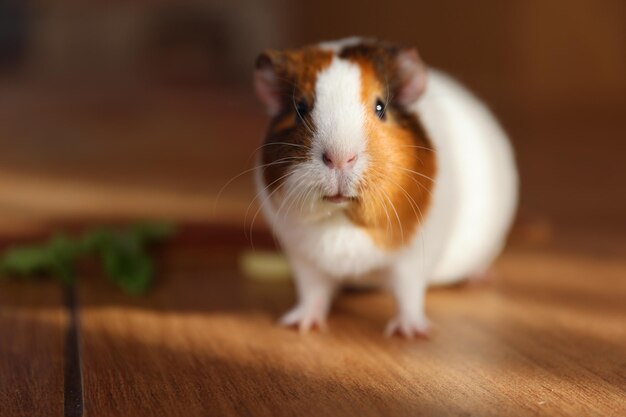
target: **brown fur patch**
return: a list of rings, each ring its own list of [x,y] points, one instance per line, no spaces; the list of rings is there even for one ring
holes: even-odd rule
[[[370,158],[357,201],[348,209],[348,216],[354,223],[365,229],[378,246],[388,249],[396,249],[409,242],[428,211],[436,168],[435,153],[418,118],[393,102],[394,78],[394,63],[387,62],[394,57],[378,47],[367,48],[362,45],[345,49],[342,55],[355,62],[361,67],[362,81],[361,97],[366,107],[373,110],[366,113],[366,128],[368,136],[367,152]],[[374,110],[377,99],[381,99],[387,107],[385,120],[380,120]]]
[[[271,121],[262,150],[262,164],[267,165],[264,169],[264,177],[266,185],[272,190],[279,186],[290,168],[299,161],[306,157],[310,148],[311,130],[315,128],[310,115],[314,105],[314,91],[318,73],[329,65],[333,56],[331,52],[322,50],[316,47],[306,47],[298,50],[280,51],[271,51],[266,53],[272,62],[277,76],[281,83],[281,95],[283,99],[282,107],[283,111]],[[296,109],[296,104],[301,101],[305,102],[309,110],[301,118]]]

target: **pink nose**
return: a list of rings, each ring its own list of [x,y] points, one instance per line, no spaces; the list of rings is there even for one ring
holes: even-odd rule
[[[325,165],[332,169],[343,169],[351,167],[356,162],[357,158],[357,154],[349,154],[346,156],[341,156],[325,152],[322,156],[323,162],[324,160]]]

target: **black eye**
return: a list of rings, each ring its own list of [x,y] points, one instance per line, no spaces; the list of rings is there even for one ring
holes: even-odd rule
[[[377,99],[375,106],[375,111],[377,115],[381,120],[385,120],[385,115],[386,107],[383,102],[379,99]]]
[[[307,102],[304,100],[298,100],[300,101],[296,102],[295,107],[297,115],[300,119],[301,118],[305,117],[309,110]]]

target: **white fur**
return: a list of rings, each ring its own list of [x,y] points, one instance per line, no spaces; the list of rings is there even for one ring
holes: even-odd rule
[[[312,117],[316,129],[312,142],[312,161],[308,175],[315,175],[315,181],[323,186],[324,195],[334,195],[341,191],[345,195],[356,196],[356,184],[367,164],[367,160],[363,154],[367,141],[365,133],[365,109],[360,99],[361,83],[360,68],[355,64],[335,57],[329,67],[318,75],[315,92],[315,106],[313,110]],[[339,159],[346,159],[350,155],[359,155],[355,165],[346,175],[340,175],[338,170],[329,170],[321,161],[321,157],[324,152],[333,155]]]
[[[441,209],[444,204],[451,212],[445,222],[450,222],[453,226],[448,232],[443,253],[430,279],[434,283],[451,283],[485,271],[502,249],[517,206],[518,190],[518,177],[512,149],[506,135],[489,110],[470,93],[447,75],[431,69],[429,73],[429,83],[424,95],[417,103],[415,107],[437,151],[438,182],[447,182],[452,195],[440,201],[434,200],[433,212]],[[436,185],[441,188],[445,183]]]
[[[257,170],[256,179],[262,202],[262,209],[288,256],[294,271],[299,297],[298,305],[282,319],[284,324],[298,324],[302,330],[324,322],[334,290],[344,281],[362,282],[373,279],[391,288],[398,305],[398,313],[387,328],[389,332],[399,331],[408,336],[425,332],[428,326],[423,307],[423,297],[427,283],[450,283],[484,271],[501,250],[517,204],[517,174],[511,149],[507,137],[484,105],[449,77],[431,69],[425,94],[417,101],[413,109],[420,117],[436,151],[437,169],[431,206],[419,230],[401,250],[391,251],[379,248],[364,231],[350,222],[343,213],[341,205],[324,202],[321,197],[338,192],[354,196],[358,182],[367,168],[366,135],[363,112],[367,111],[360,100],[360,71],[358,66],[335,57],[330,66],[318,75],[315,107],[312,115],[316,128],[308,161],[295,165],[283,183],[270,195],[266,190],[261,170]],[[359,158],[351,171],[337,173],[324,165],[320,155],[328,149],[340,153],[357,153]]]

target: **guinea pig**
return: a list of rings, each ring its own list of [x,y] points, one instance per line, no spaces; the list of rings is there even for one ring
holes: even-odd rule
[[[255,170],[255,180],[263,212],[288,259],[293,270],[298,300],[296,306],[282,317],[281,323],[305,332],[314,327],[324,328],[334,295],[342,285],[374,281],[392,292],[398,313],[388,324],[384,333],[413,337],[427,334],[430,326],[424,311],[424,293],[429,285],[454,283],[484,273],[503,248],[516,209],[518,197],[518,176],[512,148],[507,136],[487,107],[450,76],[426,66],[415,49],[372,39],[350,38],[288,50],[263,52],[257,59],[254,75],[255,91],[271,117]]]

